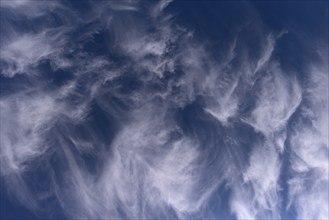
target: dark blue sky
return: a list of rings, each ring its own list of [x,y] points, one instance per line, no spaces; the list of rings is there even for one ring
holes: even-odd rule
[[[246,219],[323,219],[328,217],[328,163],[329,159],[328,130],[328,1],[229,1],[213,0],[133,1],[73,0],[69,1],[1,0],[1,57],[0,61],[1,99],[1,219]]]

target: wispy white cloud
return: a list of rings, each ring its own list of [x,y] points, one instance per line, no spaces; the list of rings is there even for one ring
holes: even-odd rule
[[[49,2],[43,1],[19,0],[14,0],[10,1],[4,0],[6,1],[1,1],[0,7],[12,10],[13,13],[27,16],[29,18],[38,17],[43,15],[57,8],[60,8],[61,6],[56,0],[54,1]]]
[[[42,211],[43,198],[53,198],[68,218],[188,218],[205,214],[211,200],[218,195],[221,202],[227,204],[238,219],[279,219],[282,206],[280,175],[282,171],[282,158],[288,140],[291,147],[290,163],[293,174],[289,181],[289,208],[294,206],[299,218],[324,218],[328,215],[326,190],[328,166],[328,100],[324,94],[328,94],[328,78],[325,68],[313,68],[307,85],[302,84],[293,73],[286,73],[273,56],[277,39],[272,33],[259,32],[257,36],[260,40],[255,58],[248,53],[250,46],[241,39],[239,32],[222,52],[225,56],[220,59],[209,52],[205,42],[201,42],[193,36],[193,31],[175,24],[165,10],[172,1],[161,1],[141,6],[139,1],[99,1],[91,5],[90,13],[82,19],[74,13],[74,19],[55,28],[46,26],[34,32],[15,33],[1,49],[2,73],[6,80],[13,80],[18,73],[31,80],[38,79],[34,88],[14,91],[1,99],[1,147],[1,174],[19,201],[35,212]],[[50,9],[42,3],[31,5],[24,1],[5,2],[1,7],[31,18],[47,14]],[[42,192],[25,178],[26,171],[31,172],[53,158],[60,160],[61,164],[43,166],[49,175],[49,187]],[[49,61],[51,70],[57,73],[69,73],[73,76],[58,86],[41,77],[38,66],[44,60]],[[88,43],[97,43],[94,39],[101,33],[110,41],[111,45],[103,45],[108,52],[98,54],[85,48]],[[295,114],[300,112],[309,123],[305,125],[303,121],[296,124],[291,135],[287,127]],[[179,120],[181,112],[188,111],[191,103],[199,107],[190,118]],[[210,129],[206,126],[200,128],[193,120],[209,123]],[[224,197],[219,190],[224,184],[229,192]],[[255,103],[242,113],[251,98]],[[76,29],[82,30],[80,37],[76,38]],[[63,11],[67,7],[56,3]],[[304,179],[305,175],[310,176],[310,180]]]
[[[25,165],[31,160],[43,154],[47,151],[47,147],[43,145],[41,135],[50,128],[52,123],[54,123],[53,118],[60,107],[56,105],[54,101],[51,97],[43,96],[39,96],[31,98],[24,96],[17,97],[8,100],[4,98],[1,101],[1,126],[5,129],[1,129],[1,146],[3,162],[1,167],[3,174],[13,172],[18,173],[30,168],[25,168]]]
[[[302,93],[298,80],[293,76],[283,75],[279,67],[275,63],[268,66],[269,69],[267,74],[260,80],[260,93],[256,95],[257,99],[255,108],[252,112],[250,118],[244,119],[243,120],[254,127],[257,131],[262,132],[266,136],[273,134],[273,132],[281,130],[285,127],[287,122],[291,116],[295,111],[299,105],[302,99]]]
[[[326,60],[318,63],[317,67],[311,65],[308,77],[308,81],[305,92],[305,100],[301,110],[301,114],[298,123],[294,126],[292,136],[290,141],[292,153],[291,158],[291,169],[293,174],[289,182],[289,206],[293,206],[297,212],[298,218],[303,219],[326,219],[329,215],[329,210],[328,206],[329,202],[329,190],[328,186],[329,182],[328,176],[329,168],[329,157],[328,153],[329,149],[328,136],[328,74],[327,70],[328,66],[328,62]],[[325,53],[321,53],[325,57]]]
[[[18,41],[13,42],[3,49],[2,54],[2,58],[10,65],[8,69],[3,72],[6,76],[13,76],[17,73],[21,73],[25,70],[28,65],[35,64],[41,59],[44,58],[51,53],[50,45],[40,43],[40,37],[36,36],[24,36],[17,40]]]
[[[67,27],[60,29],[48,29],[39,33],[35,34],[31,33],[24,34],[20,36],[13,36],[11,41],[6,45],[3,46],[1,50],[1,61],[7,64],[2,68],[2,74],[8,77],[12,77],[18,74],[28,74],[32,75],[36,73],[35,69],[40,62],[44,60],[49,59],[54,58],[53,63],[61,67],[69,66],[70,64],[63,59],[56,59],[62,51],[62,47],[65,45],[66,41],[64,34],[68,31]]]
[[[160,0],[152,9],[151,14],[156,17],[160,16],[164,9],[172,2],[174,1],[172,0]]]

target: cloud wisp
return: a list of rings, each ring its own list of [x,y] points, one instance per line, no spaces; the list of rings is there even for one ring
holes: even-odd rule
[[[198,29],[184,24],[174,12],[176,1],[85,1],[78,7],[72,2],[54,1],[46,6],[44,1],[2,1],[1,68],[1,180],[9,193],[16,201],[41,217],[104,219],[198,219],[203,218],[226,219],[282,219],[289,212],[294,212],[297,219],[328,219],[328,89],[327,54],[321,52],[318,60],[306,65],[308,69],[302,77],[295,71],[284,67],[277,55],[277,45],[289,32],[277,32],[266,29],[259,16],[251,15],[257,22],[245,22],[235,29],[230,40],[222,38],[223,46],[210,39],[201,42]],[[221,51],[221,56],[209,49],[209,45]],[[22,18],[30,26],[20,29]]]

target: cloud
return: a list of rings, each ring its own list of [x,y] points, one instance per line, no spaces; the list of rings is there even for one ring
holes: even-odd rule
[[[327,61],[318,62],[318,67],[312,66],[309,68],[308,81],[305,92],[305,99],[300,115],[296,124],[293,128],[293,132],[290,141],[292,153],[291,158],[291,170],[293,173],[289,181],[289,201],[288,208],[292,205],[297,212],[297,217],[303,219],[323,219],[327,218],[329,214],[328,205],[329,201],[328,194],[328,185],[329,181],[328,176],[328,171],[329,158],[328,153],[329,149],[328,138],[328,76],[326,68],[328,67]]]
[[[46,6],[43,2],[6,1],[1,7],[17,16],[25,16],[32,25],[37,17],[46,18],[52,12],[60,18],[58,22],[44,24],[33,30],[14,30],[7,34],[1,48],[2,76],[9,90],[1,98],[1,149],[1,174],[6,186],[19,202],[41,216],[63,215],[69,218],[89,218],[93,219],[118,218],[203,218],[207,216],[222,217],[227,208],[238,219],[281,218],[282,209],[294,208],[299,218],[324,218],[328,215],[326,190],[328,166],[328,119],[327,80],[326,67],[311,68],[307,83],[303,83],[296,73],[286,71],[275,57],[277,40],[281,37],[263,29],[256,33],[255,42],[245,37],[253,31],[253,24],[245,25],[234,33],[234,38],[215,48],[221,51],[220,57],[210,49],[214,42],[203,42],[192,27],[186,28],[170,12],[172,1],[161,1],[143,4],[139,1],[109,1],[85,2],[88,11],[54,2],[54,6]],[[287,180],[282,178],[286,155],[292,173]],[[284,188],[288,184],[289,204],[283,208]]]
[[[61,6],[57,1],[53,1],[46,4],[45,3],[44,1],[40,1],[20,0],[15,0],[11,1],[2,1],[1,3],[1,7],[7,9],[12,10],[13,13],[21,14],[26,16],[30,18],[37,17],[41,16],[57,8],[60,8]]]
[[[275,63],[268,67],[269,69],[267,73],[260,81],[260,93],[256,94],[258,98],[256,102],[256,106],[252,112],[250,118],[244,119],[243,120],[254,127],[258,131],[262,132],[266,136],[270,135],[274,132],[283,129],[291,116],[296,110],[301,102],[302,98],[302,92],[299,84],[297,80],[294,76],[283,75],[279,67]]]
[[[254,147],[249,158],[249,165],[243,173],[243,181],[242,185],[233,188],[235,193],[231,201],[231,210],[237,214],[238,219],[256,219],[263,218],[267,219],[280,218],[280,200],[279,193],[280,187],[278,181],[279,181],[281,165],[278,155],[271,143],[266,143],[262,146]]]
[[[42,33],[37,35],[29,35],[21,36],[16,39],[10,43],[2,49],[2,58],[1,56],[2,61],[6,63],[5,69],[3,69],[2,74],[8,77],[12,77],[18,73],[34,74],[33,71],[28,69],[30,67],[39,63],[43,59],[45,59],[55,52],[57,48],[55,49],[48,43],[46,38],[45,33]]]
[[[151,14],[154,14],[152,15],[156,17],[160,16],[165,8],[169,6],[168,5],[172,2],[174,1],[172,0],[160,0],[153,8],[151,12]]]
[[[58,110],[59,106],[57,108],[54,101],[51,97],[43,96],[37,96],[30,99],[25,96],[21,96],[9,100],[5,98],[1,100],[1,125],[7,129],[2,129],[1,136],[2,156],[5,162],[2,165],[2,170],[3,174],[11,171],[19,173],[25,170],[26,163],[43,154],[47,151],[47,147],[43,146],[41,136],[54,123],[53,118]]]

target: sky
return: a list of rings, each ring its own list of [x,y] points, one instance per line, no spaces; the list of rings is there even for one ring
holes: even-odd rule
[[[0,53],[0,175],[1,219],[223,219],[250,220],[278,219],[329,220],[329,156],[328,105],[329,101],[328,40],[329,1],[316,1],[175,0],[1,0]]]

